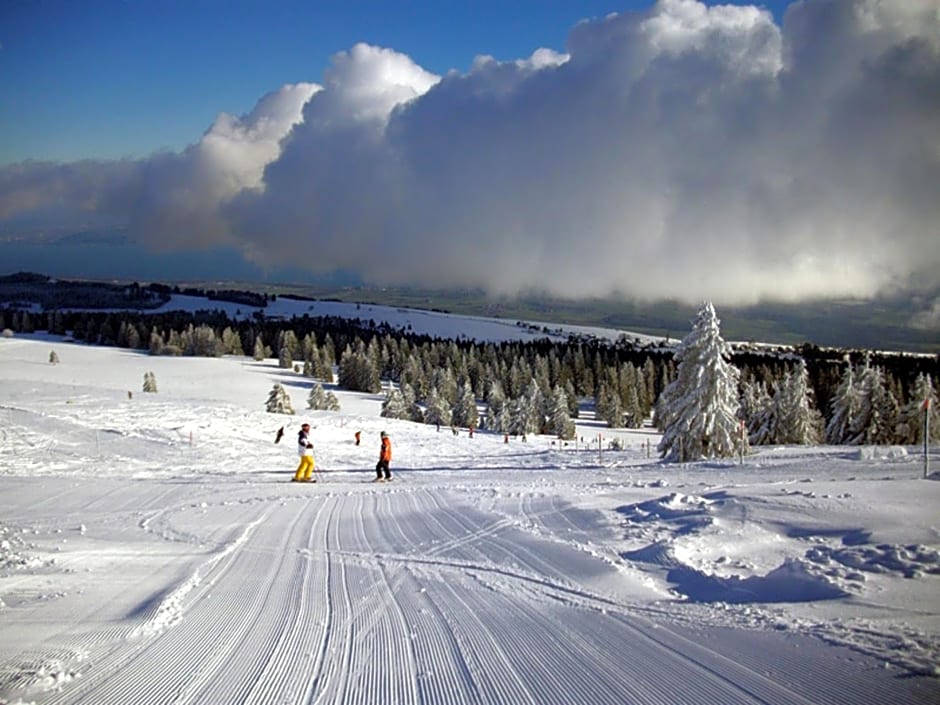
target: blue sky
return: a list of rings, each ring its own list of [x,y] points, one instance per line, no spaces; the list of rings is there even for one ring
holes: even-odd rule
[[[197,140],[221,111],[237,115],[248,112],[260,96],[286,83],[319,82],[331,56],[361,41],[405,53],[425,69],[440,75],[452,69],[467,71],[475,55],[488,54],[502,61],[523,58],[542,46],[563,52],[568,32],[580,19],[651,7],[651,0],[360,0],[321,2],[242,0],[3,0],[0,9],[0,166],[26,159],[68,161],[85,158],[141,157],[159,149],[177,150]],[[780,18],[787,1],[763,1]]]

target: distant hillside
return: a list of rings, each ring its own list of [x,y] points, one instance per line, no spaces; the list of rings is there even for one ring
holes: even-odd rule
[[[211,282],[216,286],[358,303],[369,303],[417,308],[460,314],[622,329],[653,336],[680,339],[687,333],[699,306],[675,302],[639,302],[613,298],[572,301],[545,297],[493,298],[478,290],[449,291],[396,288],[345,287],[341,288],[299,284],[258,285],[247,282]],[[913,327],[912,320],[922,311],[918,303],[909,299],[883,299],[868,301],[849,300],[808,302],[800,304],[771,303],[745,307],[717,306],[724,337],[729,340],[791,345],[809,343],[824,347],[883,350],[940,355],[940,331]],[[937,299],[938,291],[925,299]]]
[[[628,330],[653,336],[679,340],[686,334],[698,307],[678,302],[641,302],[610,298],[573,301],[536,296],[513,298],[493,298],[478,290],[449,291],[399,288],[335,287],[288,283],[276,284],[236,281],[158,283],[127,289],[128,282],[68,282],[76,286],[66,288],[66,280],[53,280],[47,277],[22,273],[0,278],[0,301],[15,301],[29,291],[35,295],[34,301],[48,308],[71,306],[107,307],[117,305],[114,298],[123,298],[126,306],[136,297],[145,308],[172,292],[185,293],[250,305],[262,305],[273,295],[405,307],[467,315]],[[940,354],[940,331],[915,327],[911,322],[922,312],[923,304],[910,299],[884,298],[876,300],[817,301],[798,304],[769,303],[746,307],[717,306],[725,339],[788,345],[810,344],[826,347],[881,350],[933,354]],[[940,291],[923,299],[934,300]],[[141,295],[149,290],[155,299]],[[94,296],[95,284],[102,296]]]

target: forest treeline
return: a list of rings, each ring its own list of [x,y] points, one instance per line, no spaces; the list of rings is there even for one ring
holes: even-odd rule
[[[597,416],[611,427],[638,427],[654,416],[662,391],[677,377],[673,348],[663,345],[644,345],[624,337],[616,341],[585,336],[495,343],[431,337],[368,320],[304,315],[285,320],[266,317],[261,313],[236,320],[217,310],[159,313],[140,311],[107,312],[54,310],[39,314],[11,306],[0,310],[0,327],[13,333],[46,330],[92,344],[147,350],[150,354],[202,356],[249,355],[259,360],[270,358],[304,376],[350,390],[386,394],[382,415],[447,426],[478,427],[511,434],[550,433],[569,439],[583,400],[593,400]],[[731,346],[731,362],[738,371],[739,416],[752,444],[825,442],[837,444],[919,443],[916,413],[926,396],[936,395],[940,357],[829,349],[807,344],[797,347]],[[807,424],[793,419],[793,406],[813,415],[810,425],[819,432],[801,436],[785,428]]]

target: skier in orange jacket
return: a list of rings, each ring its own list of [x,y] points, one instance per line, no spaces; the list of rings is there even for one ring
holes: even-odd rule
[[[392,456],[391,442],[386,432],[381,432],[381,443],[379,460],[376,466],[376,470],[377,474],[376,481],[391,480],[391,477],[389,464]]]

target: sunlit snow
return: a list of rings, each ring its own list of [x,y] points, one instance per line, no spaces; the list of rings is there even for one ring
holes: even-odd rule
[[[311,381],[268,360],[153,357],[141,352],[83,345],[37,335],[0,340],[0,703],[39,703],[775,703],[939,702],[940,698],[940,483],[924,477],[923,459],[917,448],[769,447],[728,462],[663,464],[654,456],[658,435],[652,428],[613,432],[583,415],[577,441],[563,445],[549,437],[509,438],[479,430],[474,434],[379,418],[382,396],[336,390],[341,412],[303,411]],[[302,420],[312,422],[318,483],[289,483],[297,461],[293,443]],[[393,439],[392,483],[372,483],[382,429]],[[287,387],[296,416],[266,414],[263,402],[275,381]],[[159,392],[141,392],[144,373],[154,372]],[[609,449],[614,435],[625,442],[624,450]]]

